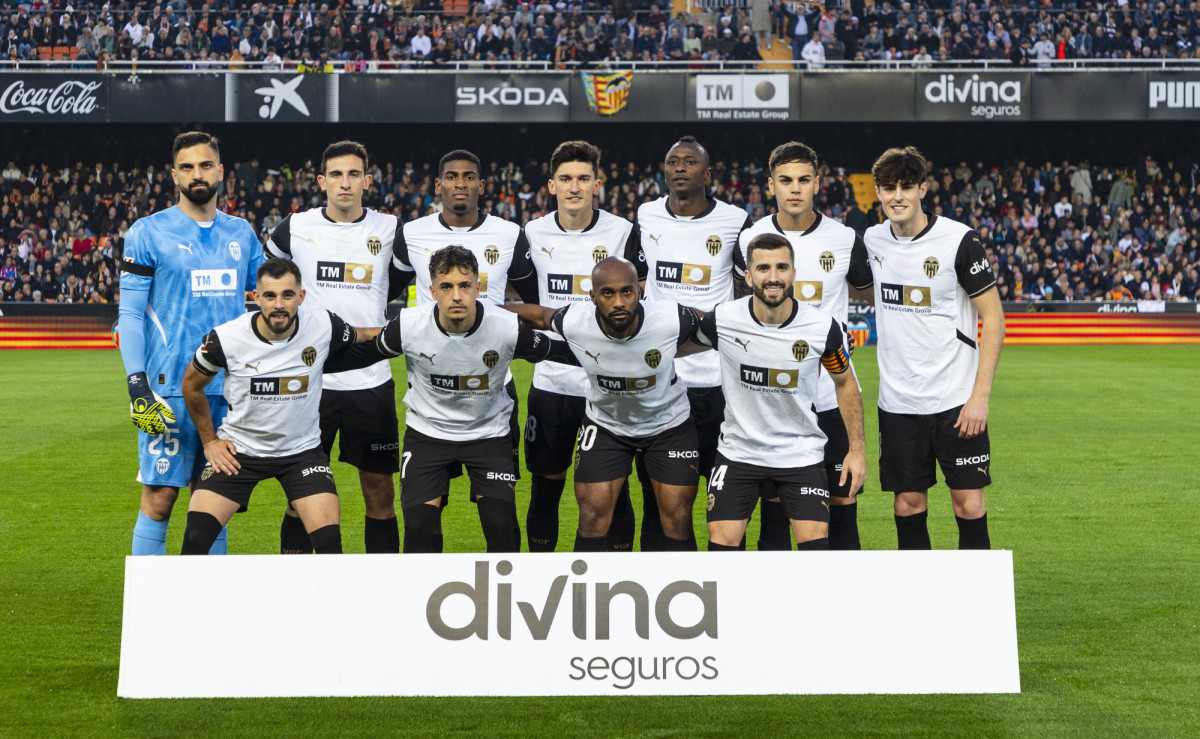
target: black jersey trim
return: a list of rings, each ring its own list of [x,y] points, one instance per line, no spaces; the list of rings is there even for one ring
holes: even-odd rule
[[[484,302],[476,299],[476,315],[473,325],[461,336],[470,336],[478,330],[482,323],[484,314]],[[433,311],[434,324],[440,332],[447,336],[452,335],[442,327],[439,318],[440,312],[438,306],[435,305]]]
[[[155,268],[130,261],[122,261],[120,267],[121,271],[144,277],[152,277],[155,273]]]
[[[777,327],[781,329],[789,325],[794,320],[798,313],[799,309],[799,302],[792,298],[792,311],[788,318]],[[752,320],[758,325],[763,326],[753,311],[753,303],[754,299],[752,296],[751,299],[746,301],[749,313]]]
[[[926,227],[924,228],[910,239],[910,242],[918,240],[930,232],[934,225],[938,216],[934,214],[926,213],[928,220]],[[889,222],[889,231],[894,240],[900,241],[900,237],[896,236],[890,220]]]
[[[341,225],[351,224],[363,222],[366,218],[368,214],[368,209],[364,207],[361,216],[354,220],[349,222],[337,221],[330,217],[326,211],[326,207],[322,207],[320,210],[321,214],[326,221]]]
[[[596,225],[600,217],[600,208],[594,208],[592,218],[590,222],[581,232],[587,232],[593,229]],[[571,233],[563,227],[559,218],[559,210],[554,210],[554,221],[557,227],[564,233]]]
[[[973,293],[968,294],[968,298],[974,298],[979,296],[991,289],[997,287],[997,281],[992,282]]]
[[[815,217],[813,222],[809,227],[799,234],[802,237],[807,236],[814,232],[819,226],[823,219],[823,215],[819,212],[814,212]],[[778,220],[778,214],[776,213],[771,215],[771,223],[778,233],[786,236],[787,232],[782,228]]]
[[[699,219],[706,217],[714,211],[717,206],[717,202],[715,198],[709,198],[709,204],[700,214],[691,217],[683,216],[684,218]],[[670,208],[670,199],[669,196],[664,200],[665,211],[673,218],[681,218]]]
[[[634,312],[634,318],[635,326],[633,331],[630,335],[623,337],[615,337],[610,335],[605,329],[605,325],[600,315],[598,306],[594,311],[594,315],[601,332],[605,337],[615,341],[629,341],[638,336],[645,323],[644,307],[643,303],[639,300]]]
[[[468,228],[468,231],[473,231],[481,227],[484,223],[486,221],[487,215],[481,208],[477,213],[477,217],[475,223]],[[445,221],[443,213],[438,213],[437,220],[445,228],[452,231],[460,227],[453,226]]]
[[[956,338],[973,349],[977,348],[977,342],[973,339],[964,334],[961,330],[956,329]]]
[[[260,331],[257,322],[257,318],[262,314],[261,310],[257,310],[251,318],[251,326],[253,334],[264,343],[271,345],[275,343],[263,335]],[[299,311],[292,317],[292,329],[291,334],[287,337],[286,342],[290,342],[298,334],[300,318]]]

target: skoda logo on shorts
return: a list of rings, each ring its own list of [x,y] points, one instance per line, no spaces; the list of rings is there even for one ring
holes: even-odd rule
[[[706,249],[710,255],[715,257],[721,250],[723,246],[720,237],[714,234],[709,236],[706,240]]]
[[[482,360],[486,367],[491,368],[495,367],[499,360],[499,353],[493,350],[488,350],[482,355]]]
[[[609,256],[607,249],[602,246],[598,246],[593,249],[592,255],[594,262],[597,263],[605,259]]]
[[[644,354],[644,359],[648,366],[652,368],[657,368],[661,361],[662,356],[660,351],[656,349],[651,349]]]
[[[498,248],[494,245],[490,245],[485,248],[484,254],[485,259],[489,265],[496,265],[500,255]]]
[[[314,347],[310,346],[302,350],[301,358],[305,365],[311,367],[314,363],[316,359],[317,353]]]
[[[379,254],[382,248],[382,242],[379,237],[372,235],[367,239],[367,250],[374,256]]]
[[[923,265],[926,276],[931,279],[935,277],[939,269],[939,262],[937,258],[933,256],[926,258]]]
[[[792,354],[796,361],[803,361],[809,352],[809,346],[807,342],[803,340],[798,340],[792,344]]]
[[[819,264],[823,271],[830,272],[835,264],[835,257],[833,253],[827,250],[822,252],[819,256]]]

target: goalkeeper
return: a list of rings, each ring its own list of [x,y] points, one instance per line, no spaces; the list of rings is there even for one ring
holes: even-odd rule
[[[138,428],[140,509],[133,531],[132,555],[164,554],[169,517],[180,488],[190,486],[205,463],[201,445],[183,400],[181,382],[195,350],[210,329],[245,313],[245,291],[254,289],[256,269],[264,260],[261,244],[249,222],[217,211],[217,194],[224,177],[217,138],[202,132],[186,132],[174,138],[171,173],[180,196],[175,206],[138,219],[125,235],[118,326],[121,354],[127,376],[132,422]],[[222,377],[215,378],[205,390],[215,424],[219,424],[227,409],[222,394]],[[223,529],[210,553],[221,554],[227,552],[227,538]]]

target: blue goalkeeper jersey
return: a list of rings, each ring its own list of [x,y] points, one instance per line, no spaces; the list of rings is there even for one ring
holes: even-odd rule
[[[127,290],[149,290],[144,326],[145,370],[151,389],[164,396],[179,396],[185,371],[206,333],[245,312],[245,291],[255,289],[255,273],[264,259],[262,246],[248,221],[218,211],[212,226],[202,226],[175,206],[137,220],[126,234],[120,284],[123,296]],[[217,377],[205,388],[208,395],[222,395],[223,377]]]

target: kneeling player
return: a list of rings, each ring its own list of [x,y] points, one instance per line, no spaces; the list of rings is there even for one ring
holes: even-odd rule
[[[704,316],[696,332],[696,341],[719,351],[726,404],[716,462],[709,479],[708,508],[709,550],[737,550],[763,487],[775,490],[785,508],[798,549],[828,549],[830,483],[824,465],[826,439],[813,408],[822,366],[833,378],[839,409],[850,439],[839,482],[853,495],[866,477],[862,403],[840,322],[825,310],[803,310],[789,292],[795,278],[794,255],[790,242],[779,234],[766,233],[752,238],[747,247],[749,297],[721,305]]]
[[[674,358],[695,329],[699,313],[668,300],[640,302],[636,269],[629,261],[611,256],[597,263],[591,274],[591,305],[573,304],[555,310],[527,304],[505,305],[539,329],[557,331],[566,341],[575,362],[584,368],[588,378],[585,424],[580,428],[574,478],[580,514],[575,551],[603,551],[618,498],[636,456],[642,457],[651,480],[665,535],[657,546],[666,551],[695,550],[691,511],[698,483],[698,439],[683,383],[674,374]]]
[[[385,327],[377,342],[385,353],[406,355],[410,387],[404,398],[407,409],[401,468],[401,503],[404,520],[404,553],[441,551],[441,512],[448,499],[450,469],[465,465],[471,484],[471,500],[476,503],[489,552],[514,552],[520,549],[515,503],[516,466],[509,423],[514,401],[504,386],[509,366],[514,357],[537,363],[550,357],[556,346],[565,352],[565,346],[522,326],[514,314],[479,300],[479,265],[474,253],[456,244],[434,252],[428,261],[433,302],[404,310]]]
[[[327,455],[320,446],[319,407],[325,362],[374,335],[375,329],[353,329],[333,313],[303,305],[304,297],[299,270],[293,262],[271,258],[258,269],[256,301],[260,308],[214,328],[204,339],[185,375],[182,391],[208,460],[191,497],[182,554],[205,554],[232,514],[245,509],[255,485],[266,478],[278,478],[288,499],[299,514],[317,553],[341,553],[338,499]],[[224,395],[230,409],[217,431],[203,389],[222,368],[225,372]],[[362,351],[358,362],[342,369],[366,366],[383,358],[381,352]]]

